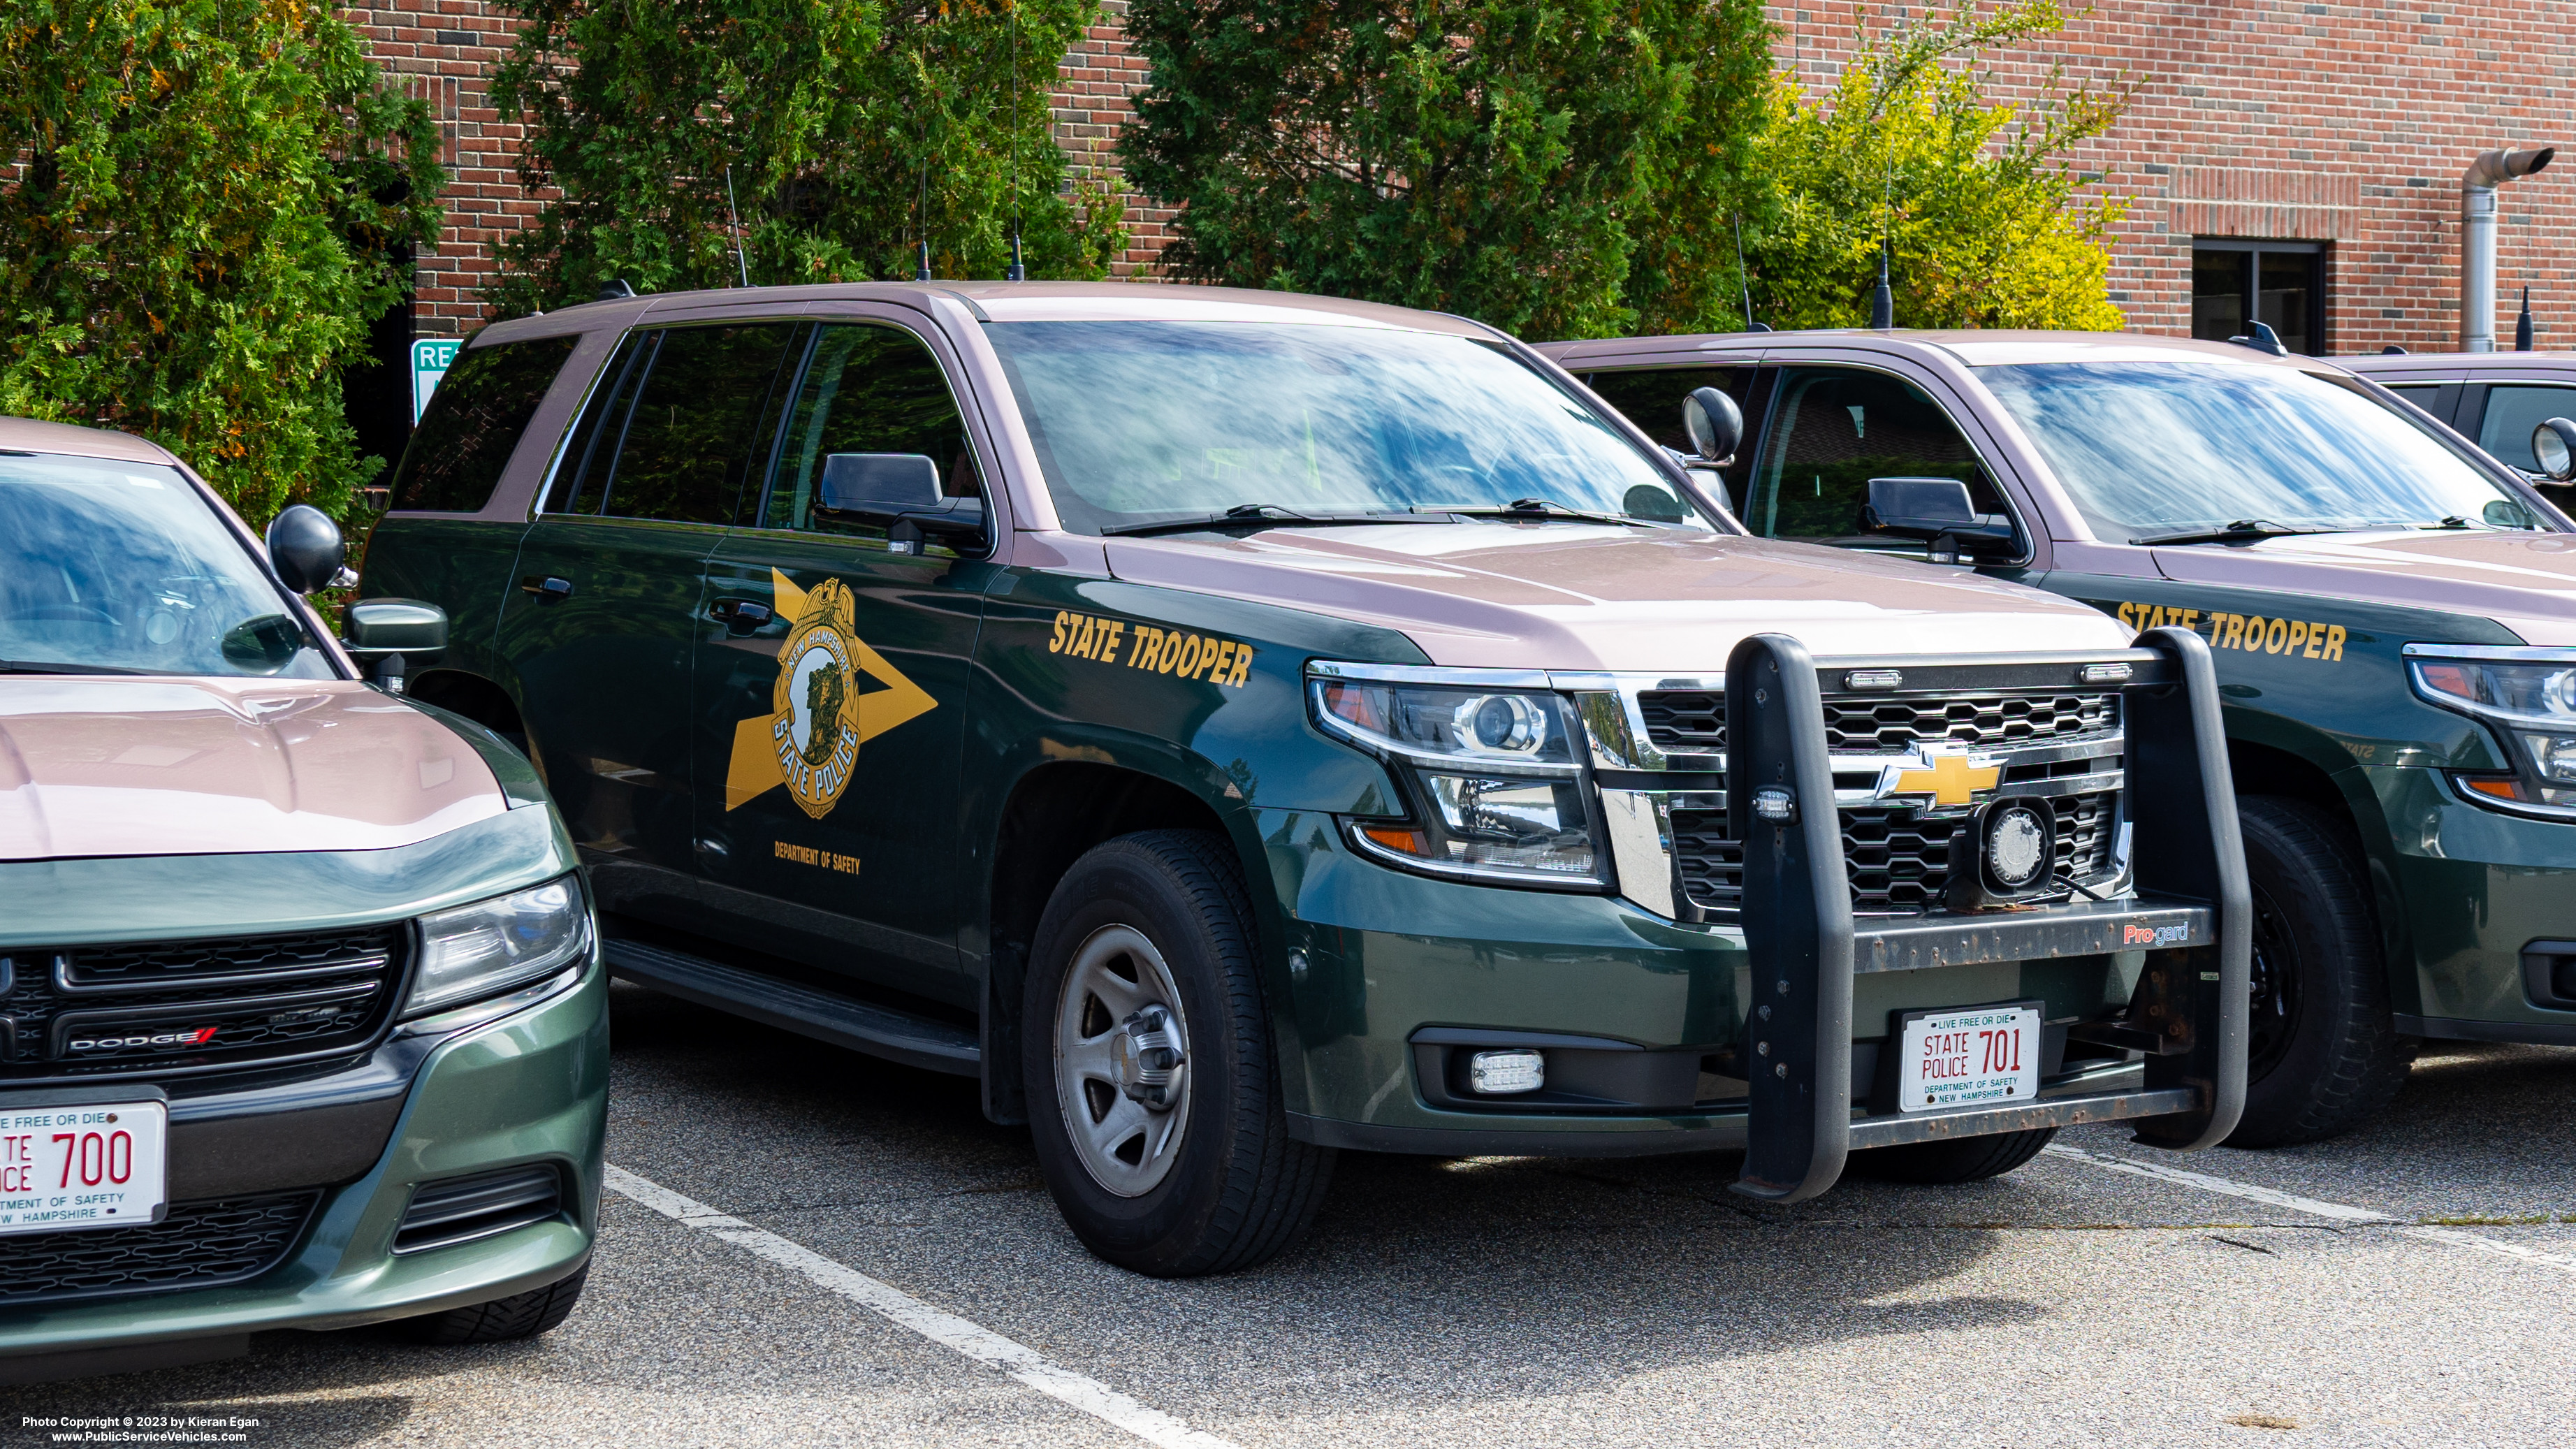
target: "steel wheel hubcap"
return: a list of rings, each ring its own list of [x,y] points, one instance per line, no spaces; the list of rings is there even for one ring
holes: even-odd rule
[[[1153,943],[1131,926],[1109,924],[1083,941],[1068,969],[1056,1012],[1054,1053],[1057,1101],[1072,1145],[1089,1175],[1101,1188],[1124,1198],[1151,1192],[1169,1173],[1185,1133],[1189,1092],[1188,1033],[1174,977]]]

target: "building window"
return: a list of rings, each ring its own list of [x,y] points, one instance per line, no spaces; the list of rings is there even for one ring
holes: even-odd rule
[[[2193,241],[2193,337],[2221,341],[2250,334],[2249,321],[2269,324],[2286,348],[2295,354],[2322,355],[2326,347],[2325,323],[2324,244],[2315,242],[2200,239]]]

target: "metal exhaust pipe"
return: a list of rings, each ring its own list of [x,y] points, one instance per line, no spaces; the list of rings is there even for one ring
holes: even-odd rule
[[[2462,221],[2460,351],[2475,353],[2495,352],[2497,187],[2507,181],[2543,170],[2555,156],[2554,146],[2528,150],[2493,149],[2480,154],[2465,171],[2460,192]]]

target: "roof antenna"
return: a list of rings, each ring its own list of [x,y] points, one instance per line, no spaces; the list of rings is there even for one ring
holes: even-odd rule
[[[1018,162],[1020,142],[1015,129],[1021,110],[1021,93],[1017,68],[1016,25],[1017,4],[1011,6],[1008,20],[1012,116],[1011,125],[1005,132],[1005,144],[1011,148],[1010,173],[1010,194],[1012,214],[1009,263],[1006,273],[1007,280],[1017,282],[1026,280],[1021,243]]]
[[[924,150],[920,167],[920,180],[916,216],[917,244],[917,263],[914,281],[927,282],[932,280],[930,251],[927,240],[926,222],[928,157],[925,132],[923,136]]]
[[[1891,147],[1886,154],[1886,168],[1883,180],[1881,265],[1878,280],[1872,296],[1870,328],[1880,330],[1891,329],[1893,325],[1893,299],[1889,273],[1892,244],[1892,196],[1893,156]]]
[[[2516,328],[2514,350],[2518,352],[2529,352],[2533,350],[2534,338],[2534,328],[2529,299],[2529,288],[2526,284],[2522,290],[2521,308]]]
[[[1754,320],[1749,291],[1749,280],[1746,267],[1741,236],[1741,214],[1739,210],[1733,217],[1736,255],[1738,264],[1740,293],[1745,320],[1745,331],[1749,333],[1772,331],[1769,325]]]
[[[746,288],[750,286],[742,241],[730,163],[725,168],[727,190],[729,223],[731,227],[741,285]]]

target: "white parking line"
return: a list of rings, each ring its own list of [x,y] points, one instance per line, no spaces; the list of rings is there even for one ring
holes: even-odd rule
[[[2537,1250],[2524,1245],[2450,1227],[2406,1223],[2387,1214],[2162,1165],[2053,1144],[2043,1149],[2044,1154],[2082,1163],[2106,1171],[2144,1177],[2338,1221],[2389,1226],[2400,1235],[2491,1253],[2531,1264],[2576,1273],[2576,1258]]]
[[[1231,1441],[1194,1429],[1099,1382],[1054,1364],[1028,1347],[957,1316],[936,1309],[880,1281],[609,1163],[604,1186],[689,1228],[701,1230],[802,1275],[819,1286],[873,1310],[890,1321],[1007,1374],[1030,1387],[1165,1449],[1239,1449]]]

